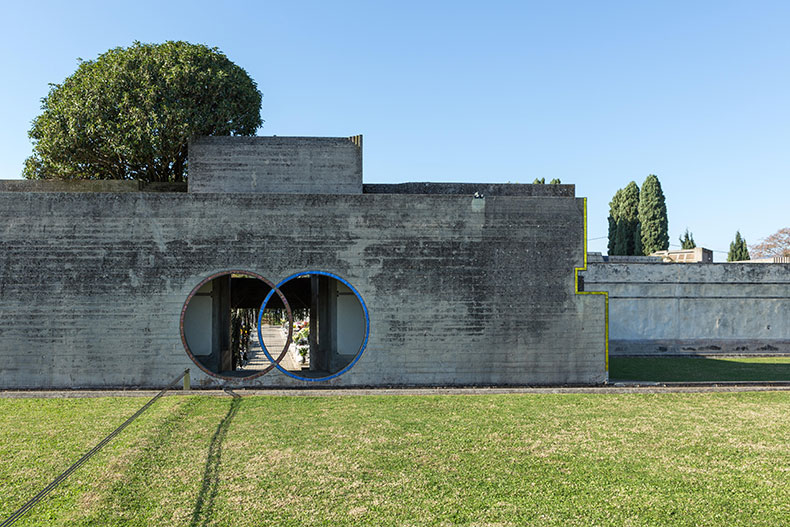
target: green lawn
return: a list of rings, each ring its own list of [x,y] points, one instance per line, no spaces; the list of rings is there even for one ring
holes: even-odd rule
[[[652,381],[661,382],[733,381],[790,381],[790,357],[723,358],[649,357],[610,357],[610,380]]]
[[[354,525],[586,526],[591,525],[783,525],[790,517],[790,392],[686,394],[570,394],[451,396],[247,397],[175,396],[162,399],[15,525],[175,526]],[[145,402],[142,398],[103,398],[95,399],[0,399],[0,522]]]

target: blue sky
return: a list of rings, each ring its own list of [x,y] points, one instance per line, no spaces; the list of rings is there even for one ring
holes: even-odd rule
[[[576,184],[577,195],[588,197],[590,250],[606,251],[607,207],[614,192],[634,179],[640,186],[648,174],[658,174],[666,195],[672,244],[688,226],[699,245],[725,252],[738,228],[750,244],[790,224],[787,211],[790,176],[790,1],[567,2],[354,2],[337,2],[37,2],[6,5],[0,25],[1,69],[0,179],[18,178],[31,146],[26,134],[50,83],[59,83],[76,69],[77,58],[92,59],[108,49],[141,41],[185,40],[217,47],[250,74],[264,94],[260,135],[364,136],[364,177],[367,182],[442,181],[531,183],[536,176]]]

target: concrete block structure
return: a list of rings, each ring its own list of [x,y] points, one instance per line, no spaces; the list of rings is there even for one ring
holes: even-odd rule
[[[624,263],[604,262],[599,254],[588,257],[588,269],[581,274],[584,291],[607,291],[609,300],[610,354],[615,355],[769,355],[790,353],[790,264],[750,263]]]
[[[668,250],[654,252],[649,256],[660,257],[664,261],[668,262],[687,263],[713,263],[713,253],[711,250],[701,247],[696,247],[692,249]]]
[[[186,368],[191,368],[193,386],[302,387],[592,384],[606,381],[606,315],[604,295],[577,295],[576,272],[585,262],[585,204],[570,185],[517,185],[413,183],[398,185],[363,185],[361,179],[361,137],[347,138],[205,138],[190,144],[189,192],[179,186],[120,188],[117,182],[2,182],[0,190],[0,388],[161,387]],[[228,358],[228,328],[235,309],[257,309],[261,328],[267,312],[278,307],[291,313],[310,312],[310,370],[292,372],[274,363],[249,376],[239,376]],[[279,361],[289,347],[280,343],[265,346],[272,358]]]
[[[362,190],[362,136],[348,138],[312,137],[206,137],[193,140],[189,148],[189,191],[195,193],[270,193],[293,194],[360,194]]]

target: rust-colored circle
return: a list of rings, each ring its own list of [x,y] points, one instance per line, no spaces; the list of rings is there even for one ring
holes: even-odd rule
[[[204,279],[196,286],[192,290],[185,301],[181,311],[179,324],[182,343],[186,352],[189,357],[202,371],[211,376],[225,380],[234,381],[240,380],[245,381],[257,378],[271,371],[285,356],[292,341],[293,325],[293,321],[291,309],[285,296],[273,283],[264,277],[254,272],[242,270],[228,270],[213,274]],[[219,374],[211,371],[201,364],[199,360],[193,355],[187,343],[184,328],[184,318],[189,303],[199,289],[208,282],[218,277],[232,274],[242,275],[260,280],[276,292],[282,301],[285,307],[289,324],[289,330],[287,339],[283,349],[273,363],[266,368],[257,373],[247,376],[232,377]]]

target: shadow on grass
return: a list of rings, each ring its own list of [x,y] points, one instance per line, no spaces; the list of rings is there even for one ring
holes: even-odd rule
[[[228,430],[241,402],[242,398],[238,395],[228,391],[233,397],[228,411],[217,427],[210,442],[200,490],[194,506],[190,527],[195,527],[208,525],[219,485],[219,471],[222,453],[222,446]]]
[[[763,381],[790,381],[790,358],[759,358],[737,359],[673,357],[610,357],[610,380],[669,382]]]

